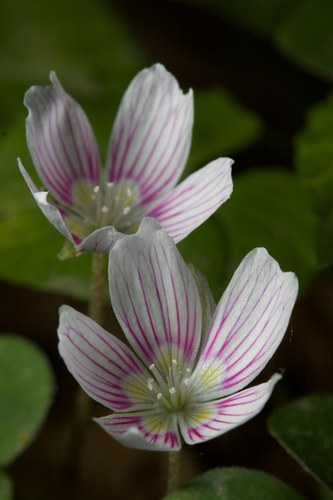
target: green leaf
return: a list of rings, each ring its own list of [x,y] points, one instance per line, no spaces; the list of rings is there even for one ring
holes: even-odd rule
[[[41,350],[28,340],[12,334],[1,334],[0,339],[0,441],[0,465],[5,465],[11,462],[17,455],[23,451],[32,440],[43,422],[47,411],[52,401],[54,390],[53,376],[47,359]]]
[[[303,497],[297,493],[290,487],[277,479],[262,472],[243,468],[232,467],[223,469],[214,469],[207,472],[198,477],[182,490],[177,491],[165,497],[165,500],[268,500],[301,500]]]
[[[13,497],[13,491],[11,482],[9,478],[4,474],[0,472],[0,499],[3,500],[11,500]]]
[[[323,268],[328,267],[333,265],[333,254],[332,250],[333,246],[333,207],[324,219],[320,223],[318,234],[318,257],[320,265]]]
[[[304,468],[320,481],[328,487],[333,488],[333,395],[311,395],[292,402],[280,408],[273,413],[269,419],[269,429],[271,433],[287,451],[297,460],[301,463]]]
[[[23,3],[18,0],[2,0],[0,7],[0,68],[1,82],[14,84],[21,82],[25,85],[32,80],[45,79],[51,68],[75,82],[79,81],[82,89],[89,89],[92,85],[105,88],[111,82],[112,86],[123,84],[124,74],[140,67],[142,63],[142,55],[125,25],[110,4],[85,0],[59,0],[55,3],[45,4],[39,0],[29,0]]]
[[[332,141],[333,133],[333,93],[326,100],[316,105],[310,110],[304,128],[298,136],[296,142],[296,155],[295,160],[299,179],[311,198],[314,208],[320,217],[320,226],[318,229],[318,261],[320,267],[325,267],[333,264],[333,255],[332,251],[333,241],[333,145]]]
[[[253,170],[239,175],[234,178],[234,189],[231,201],[218,214],[226,230],[228,246],[228,268],[230,273],[234,271],[246,253],[256,247],[264,246],[273,257],[277,259],[283,271],[294,271],[299,278],[301,286],[305,287],[316,267],[316,252],[315,239],[316,221],[306,195],[291,172],[269,168]]]
[[[296,142],[296,156],[295,160],[299,178],[311,195],[315,206],[319,213],[323,215],[333,206],[333,200],[332,196],[333,188],[333,143],[332,139],[333,135],[333,93],[324,101],[314,106],[309,112],[304,129],[298,136]]]
[[[262,131],[262,124],[258,116],[243,107],[230,95],[222,89],[215,88],[208,90],[195,90],[194,94],[195,116],[193,138],[189,162],[196,167],[202,166],[209,161],[221,156],[227,156],[250,145],[258,139]]]
[[[225,250],[226,244],[222,226],[217,216],[213,215],[203,224],[196,229],[178,244],[178,248],[187,264],[192,264],[203,273],[207,280],[210,288],[215,298],[220,298],[223,291],[224,278],[226,278],[223,266],[225,259]],[[224,205],[220,208],[224,211]]]
[[[330,0],[302,0],[297,6],[286,18],[284,22],[280,25],[275,38],[278,45],[285,53],[307,69],[325,78],[333,80],[333,32],[332,28],[333,20],[333,2]]]

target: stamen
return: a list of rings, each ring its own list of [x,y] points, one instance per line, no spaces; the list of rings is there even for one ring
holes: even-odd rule
[[[148,388],[151,392],[153,389],[153,383],[154,379],[152,378],[148,378],[147,383]]]

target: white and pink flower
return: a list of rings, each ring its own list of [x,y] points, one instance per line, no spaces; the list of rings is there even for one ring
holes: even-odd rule
[[[215,305],[204,278],[190,270],[181,257],[173,241],[153,219],[145,218],[137,234],[118,241],[111,252],[109,272],[110,297],[115,313],[129,343],[129,347],[84,315],[67,306],[60,309],[59,350],[69,370],[87,393],[96,400],[115,412],[110,415],[96,420],[105,430],[124,445],[136,448],[167,451],[180,449],[182,440],[189,444],[196,444],[218,436],[242,424],[257,414],[267,401],[280,375],[276,374],[267,382],[244,389],[262,370],[276,350],[285,333],[297,294],[298,284],[294,274],[282,272],[277,262],[262,248],[255,249],[246,256],[236,271],[219,303]]]
[[[185,181],[175,186],[182,174],[190,149],[193,122],[193,97],[191,89],[186,95],[181,91],[175,78],[160,63],[142,71],[133,79],[122,100],[113,128],[109,145],[105,170],[101,169],[98,149],[95,137],[89,122],[82,108],[64,90],[53,71],[50,75],[52,86],[44,87],[34,86],[27,91],[24,102],[29,110],[26,125],[28,146],[37,171],[47,191],[39,191],[20,162],[20,169],[37,203],[47,218],[79,251],[108,252],[117,240],[128,234],[136,233],[143,216],[155,217],[177,243],[208,218],[232,193],[231,169],[232,161],[228,158],[217,159],[188,177]]]

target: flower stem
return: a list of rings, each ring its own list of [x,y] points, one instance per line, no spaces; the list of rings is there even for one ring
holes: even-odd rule
[[[66,475],[65,498],[72,498],[72,489],[76,481],[79,474],[79,462],[83,447],[85,431],[90,420],[92,409],[92,399],[79,387],[75,397],[74,408],[74,412],[70,440],[67,452],[65,471]],[[89,317],[101,325],[103,319],[103,311],[105,287],[105,278],[104,274],[105,266],[105,255],[96,253],[92,257],[92,263],[90,285],[90,296],[88,306],[88,313]]]
[[[100,324],[103,322],[103,307],[104,303],[105,283],[104,269],[105,267],[105,255],[101,253],[94,253],[92,259],[92,268],[90,286],[90,298],[88,308],[88,316],[93,320]]]
[[[180,485],[181,458],[181,451],[175,451],[173,452],[169,452],[168,473],[167,490],[167,494],[171,493],[177,489]]]

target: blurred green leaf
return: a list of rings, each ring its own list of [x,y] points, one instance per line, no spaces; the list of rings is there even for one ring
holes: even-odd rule
[[[326,100],[314,106],[309,112],[304,129],[299,134],[296,141],[295,158],[297,173],[301,183],[308,192],[311,198],[314,207],[320,218],[320,225],[318,229],[318,259],[320,267],[328,266],[333,264],[333,255],[332,251],[333,241],[333,199],[332,195],[333,191],[333,93]]]
[[[13,496],[12,497],[13,493],[12,486],[10,479],[4,474],[0,472],[0,499],[3,500],[11,500]]]
[[[275,37],[277,44],[285,53],[307,69],[321,76],[332,80],[333,76],[333,2],[330,0],[302,0],[297,6],[286,18],[284,22],[280,25]]]
[[[225,227],[227,237],[229,270],[233,272],[245,254],[255,247],[264,246],[275,259],[277,259],[283,271],[294,271],[299,279],[302,287],[306,285],[316,267],[316,250],[315,241],[316,221],[306,195],[291,172],[269,168],[249,171],[234,177],[234,190],[232,196],[232,202],[227,204],[218,214]]]
[[[328,267],[333,265],[333,250],[332,252],[333,244],[333,207],[326,216],[320,223],[318,231],[318,255],[320,266],[323,268]]]
[[[328,487],[333,488],[333,395],[311,395],[292,402],[275,411],[271,416],[269,420],[269,428],[271,433],[286,450],[290,454],[301,463],[303,467],[320,481]]]
[[[223,291],[224,280],[226,277],[222,264],[225,260],[225,252],[226,244],[223,229],[217,216],[213,215],[203,224],[196,229],[178,244],[178,248],[187,264],[192,264],[203,273],[207,280],[210,288],[215,298],[219,299]],[[224,206],[220,209],[224,211]]]
[[[333,206],[333,200],[332,196],[333,190],[333,93],[325,101],[318,104],[313,107],[308,114],[305,126],[297,138],[296,143],[296,156],[295,160],[299,178],[311,195],[317,210],[323,215]]]
[[[194,128],[192,146],[190,156],[189,163],[197,168],[214,159],[221,156],[227,156],[250,145],[258,139],[262,131],[262,124],[260,118],[255,114],[238,104],[234,98],[222,89],[215,88],[208,90],[195,90],[194,94],[195,114]]]
[[[51,69],[57,70],[69,80],[80,83],[81,88],[87,90],[93,86],[102,87],[108,85],[123,85],[131,73],[142,65],[142,55],[130,32],[110,3],[86,0],[57,0],[57,2],[44,3],[39,0],[27,0],[23,3],[19,0],[3,0],[0,5],[0,74],[2,83],[20,83],[28,84],[40,79],[45,79]]]
[[[1,334],[0,339],[0,441],[0,465],[8,465],[19,453],[23,451],[32,440],[43,422],[47,411],[52,401],[54,386],[53,376],[48,361],[43,353],[30,341],[12,334]]]
[[[207,472],[198,477],[182,490],[177,491],[165,497],[165,500],[268,500],[300,500],[304,498],[292,489],[292,488],[271,476],[259,471],[233,467],[234,468],[214,469]]]

